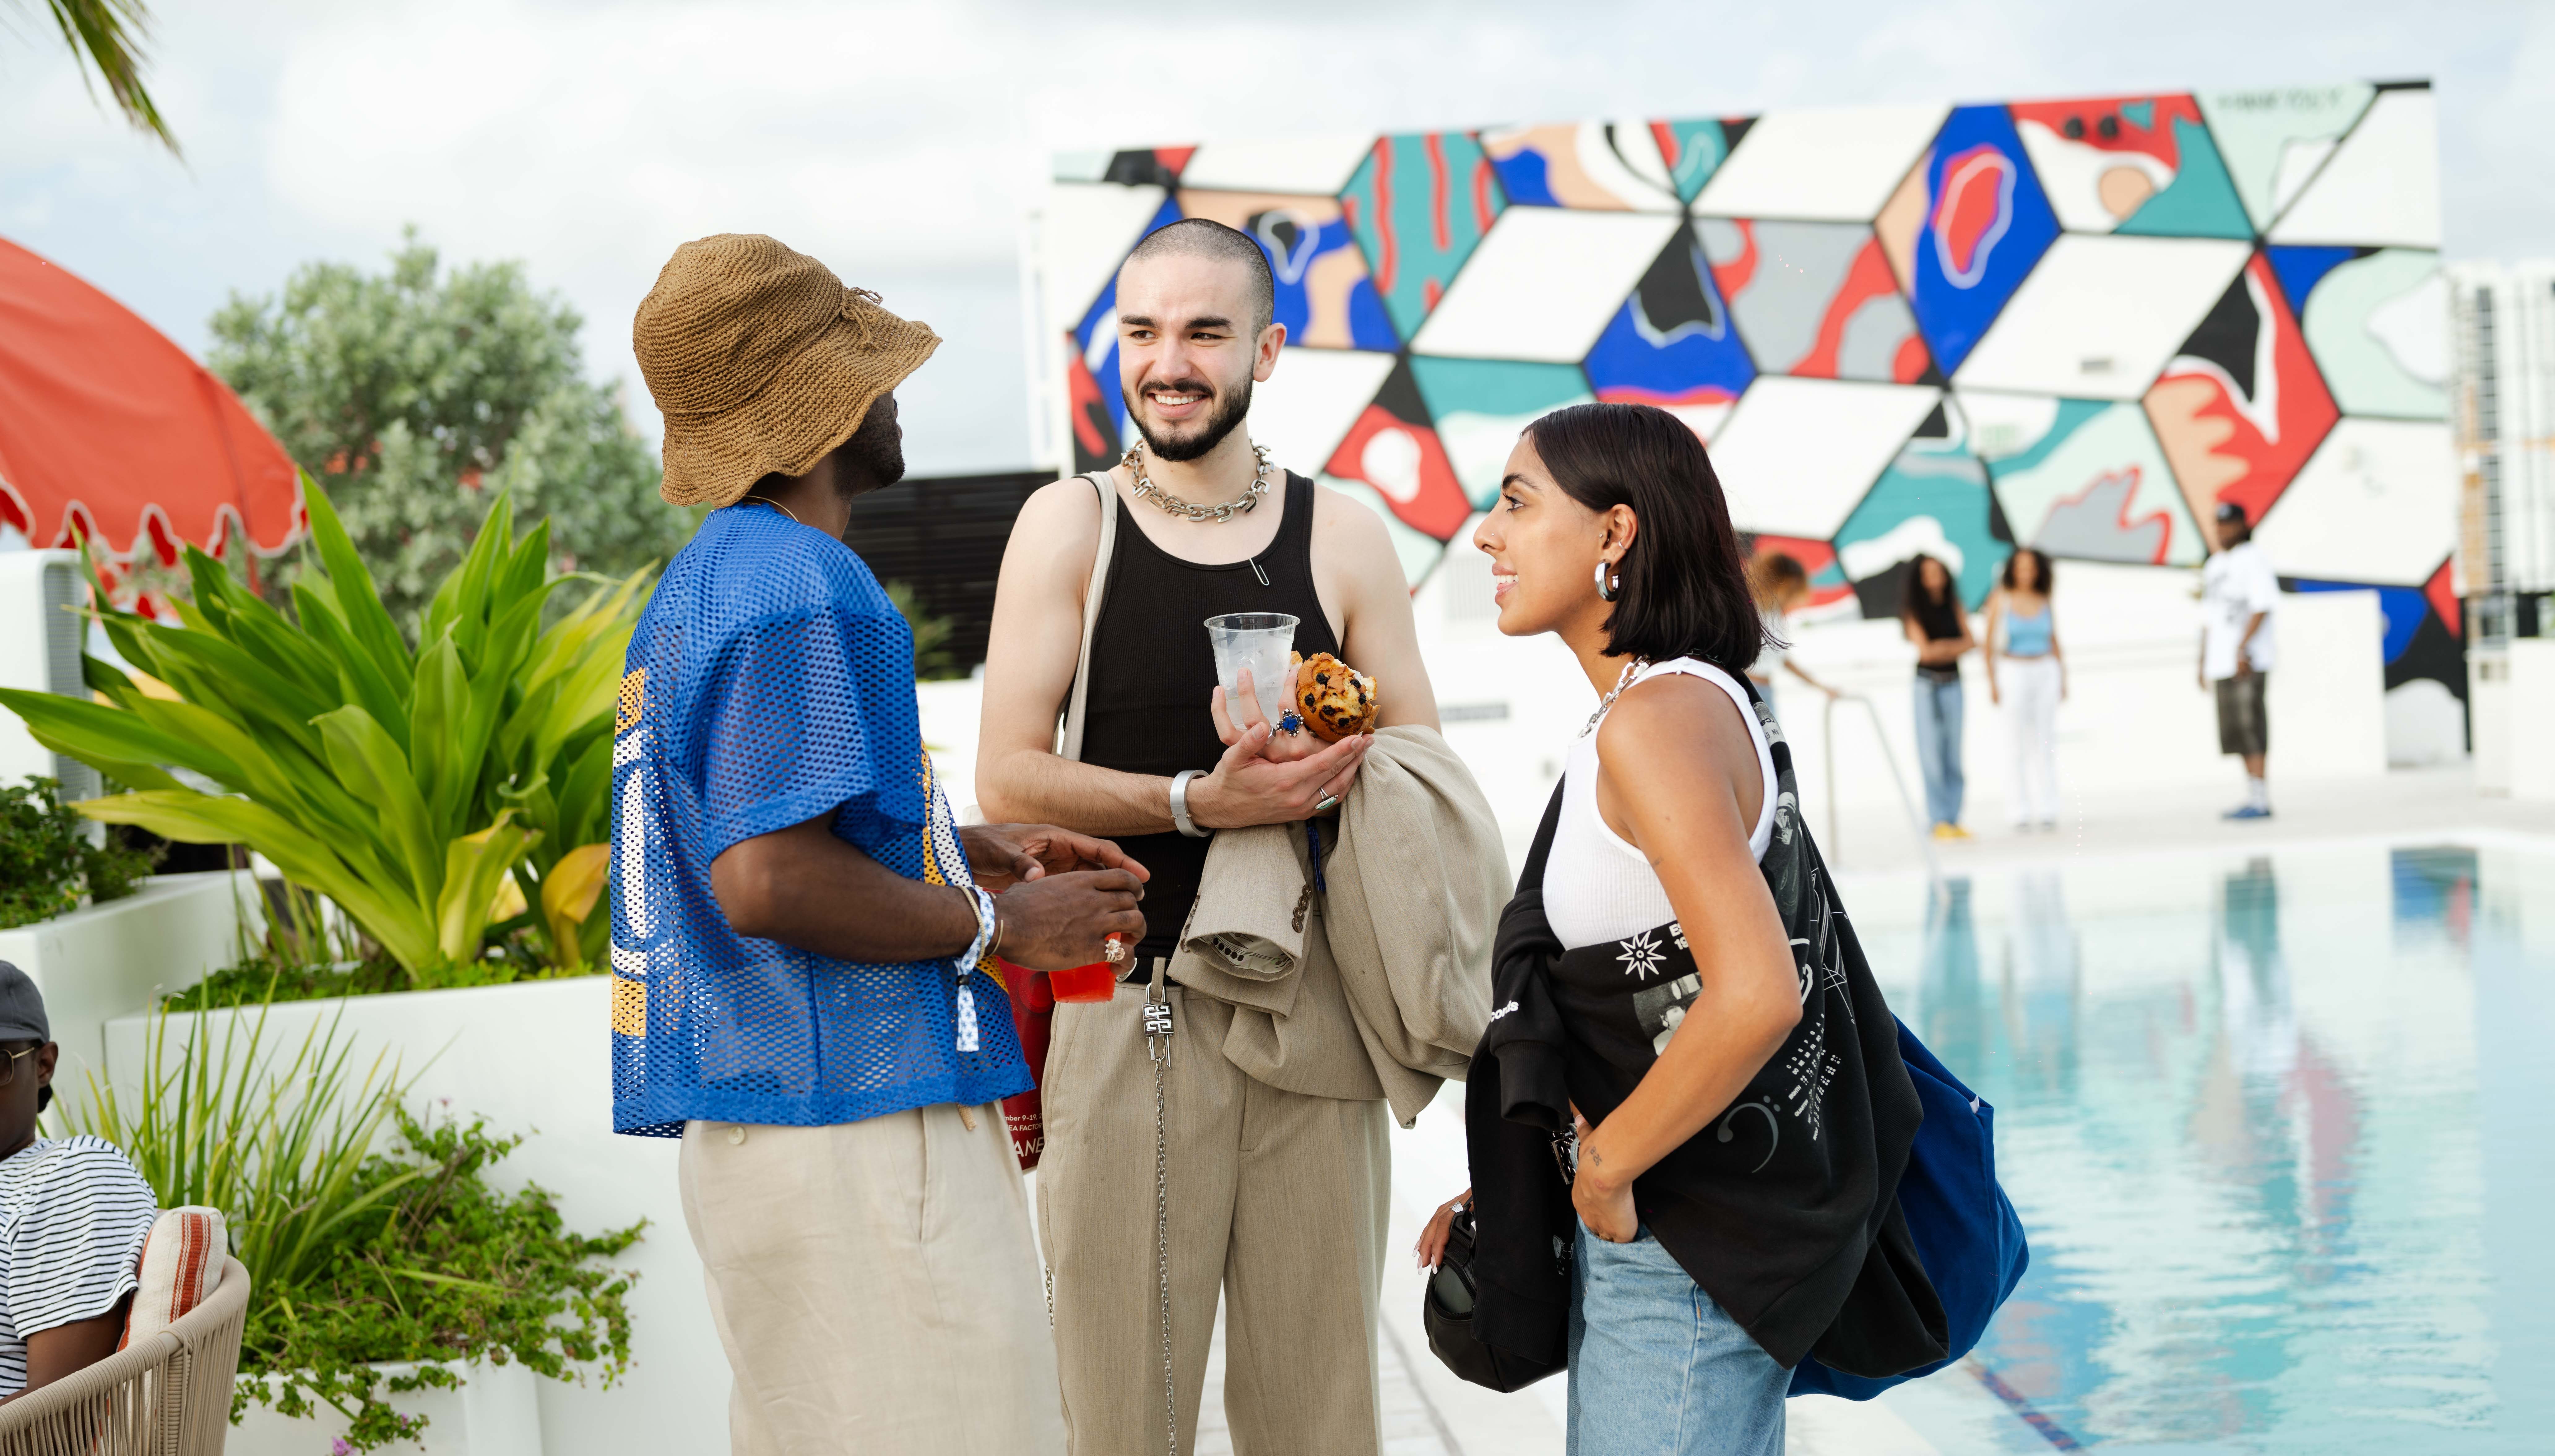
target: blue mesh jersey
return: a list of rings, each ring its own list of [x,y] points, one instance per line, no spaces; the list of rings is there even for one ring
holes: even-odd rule
[[[957,957],[890,965],[846,962],[734,931],[711,894],[710,862],[734,843],[830,813],[833,833],[899,874],[936,884],[972,885],[950,812],[919,739],[910,628],[864,563],[842,544],[759,505],[715,510],[668,569],[639,625],[625,664],[615,730],[611,954],[615,1131],[642,1136],[680,1136],[685,1120],[791,1125],[836,1125],[935,1103],[982,1104],[1032,1086],[997,976],[969,976],[973,1028],[958,1015]]]

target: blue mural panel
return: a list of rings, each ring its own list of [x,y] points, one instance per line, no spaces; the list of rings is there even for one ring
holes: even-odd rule
[[[1947,375],[1955,371],[2059,233],[2058,221],[2028,162],[2010,117],[2003,106],[1983,105],[1954,108],[1924,160],[1923,217],[1907,252],[1912,255],[1911,307],[1939,368]]]
[[[2372,249],[2339,246],[2269,245],[2262,250],[2293,312],[2302,312],[2308,296],[2317,283],[2339,265],[2370,253]]]
[[[2375,591],[2384,618],[2383,661],[2393,665],[2410,647],[2430,608],[2428,600],[2420,588],[2393,586],[2375,586],[2354,583],[2298,579],[2289,583],[2299,592]]]
[[[1320,348],[1351,348],[1395,353],[1400,341],[1377,294],[1341,201],[1328,196],[1188,189],[1175,195],[1186,216],[1208,218],[1239,230],[1259,244],[1271,266],[1275,288],[1273,321],[1286,327],[1288,344]]]
[[[1584,364],[1598,399],[1671,407],[1734,403],[1758,374],[1748,349],[1734,325],[1701,242],[1690,223],[1679,228],[1600,336]]]

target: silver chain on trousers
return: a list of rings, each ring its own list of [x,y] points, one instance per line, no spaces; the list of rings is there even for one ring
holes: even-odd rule
[[[1145,1028],[1154,1067],[1156,1146],[1156,1228],[1158,1310],[1161,1338],[1163,1387],[1165,1399],[1166,1447],[1167,1456],[1177,1456],[1175,1382],[1171,1338],[1171,1301],[1168,1275],[1165,1076],[1171,1032],[1171,1013],[1166,991],[1149,993],[1145,1010]],[[1160,994],[1160,1003],[1154,1001],[1154,994]],[[1159,986],[1159,971],[1154,985]]]

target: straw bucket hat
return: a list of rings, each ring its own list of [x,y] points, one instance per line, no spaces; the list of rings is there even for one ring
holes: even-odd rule
[[[633,333],[635,354],[665,422],[663,498],[675,505],[729,506],[766,474],[804,474],[857,430],[873,404],[917,369],[941,342],[927,326],[889,313],[870,291],[846,288],[826,266],[764,235],[721,234],[680,245],[636,312]]]

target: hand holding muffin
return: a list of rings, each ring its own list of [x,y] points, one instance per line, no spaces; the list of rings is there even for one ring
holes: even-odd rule
[[[1275,724],[1262,752],[1264,758],[1282,763],[1307,758],[1345,740],[1374,731],[1381,694],[1373,678],[1356,671],[1331,654],[1317,654],[1309,661],[1293,653],[1287,667],[1292,685],[1285,695],[1286,709],[1296,720],[1295,732],[1286,732]],[[1230,696],[1218,688],[1211,699],[1211,710],[1220,740],[1231,746],[1247,729],[1265,721],[1252,691]]]

